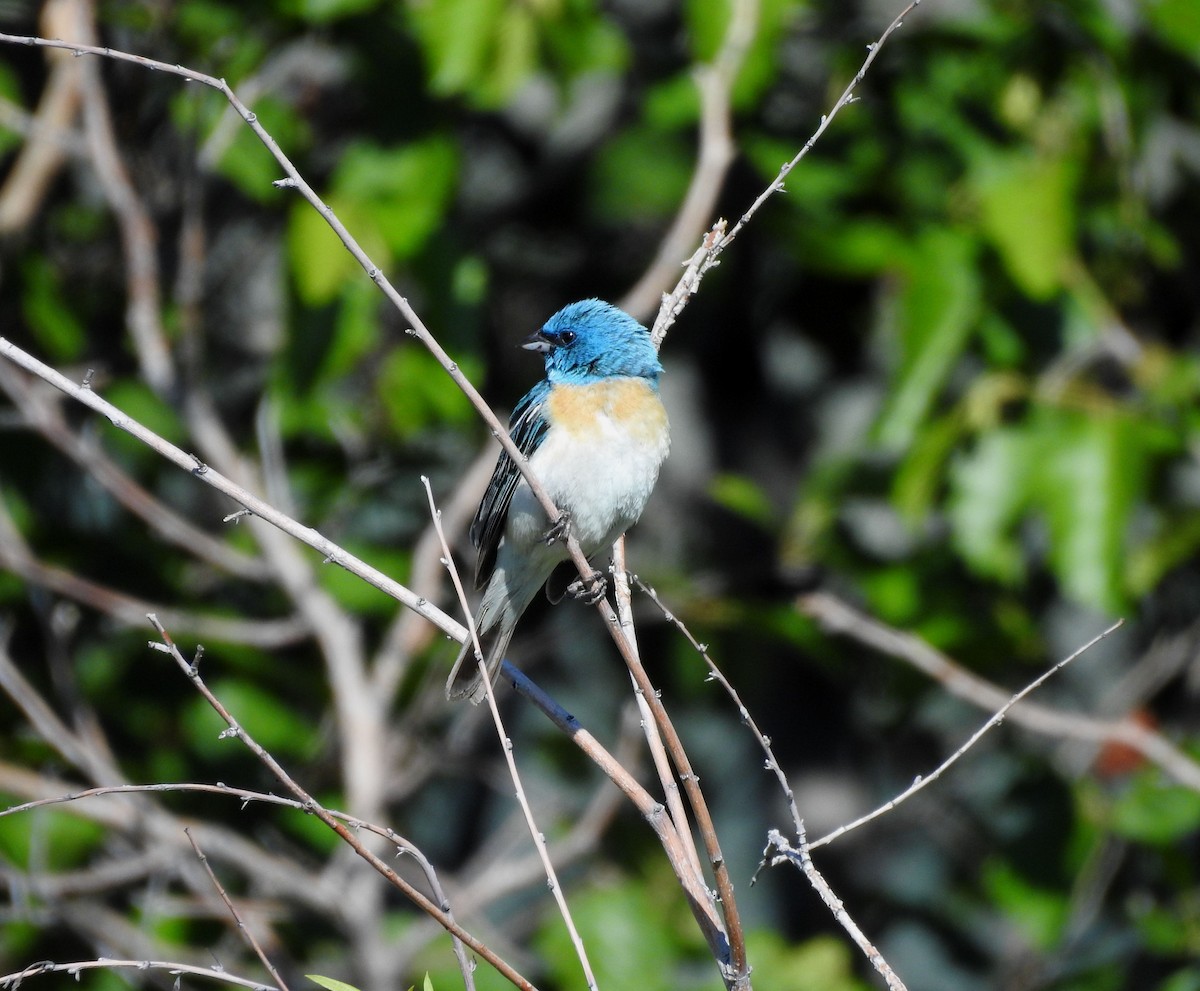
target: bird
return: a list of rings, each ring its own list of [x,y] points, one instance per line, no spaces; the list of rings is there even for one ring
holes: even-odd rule
[[[567,560],[566,533],[575,536],[589,559],[639,520],[670,449],[669,421],[658,388],[663,369],[648,330],[633,317],[609,303],[594,298],[577,301],[558,310],[521,347],[544,355],[545,375],[514,407],[509,426],[510,436],[562,515],[551,522],[509,454],[502,450],[468,533],[477,553],[475,587],[485,588],[475,621],[489,681],[494,679],[522,614],[543,584],[550,602],[558,603],[566,592],[595,603],[606,593],[604,578],[595,573],[566,584],[551,579],[557,566]],[[446,682],[448,699],[469,698],[478,704],[486,695],[479,675],[464,688],[456,686],[464,663],[475,666],[474,645],[468,636]]]

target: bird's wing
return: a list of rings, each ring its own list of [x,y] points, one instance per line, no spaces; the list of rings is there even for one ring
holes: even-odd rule
[[[499,544],[504,531],[513,494],[521,478],[521,473],[508,454],[502,450],[490,481],[470,528],[470,538],[478,550],[476,585],[481,586],[491,577]],[[543,409],[550,392],[550,384],[543,379],[518,402],[510,419],[509,432],[515,444],[526,458],[530,457],[543,441],[548,429],[548,423],[543,414]]]

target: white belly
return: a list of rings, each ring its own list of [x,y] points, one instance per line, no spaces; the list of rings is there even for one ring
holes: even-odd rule
[[[643,385],[633,402],[595,409],[571,431],[555,423],[529,463],[558,507],[571,515],[573,532],[589,556],[607,545],[641,516],[670,447],[666,416],[656,392]],[[550,524],[523,479],[515,492],[509,511],[508,536],[516,543],[528,546],[542,538]],[[632,406],[636,416],[622,416]]]

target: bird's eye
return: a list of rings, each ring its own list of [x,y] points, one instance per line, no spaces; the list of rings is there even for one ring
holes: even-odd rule
[[[565,346],[572,344],[576,338],[576,333],[570,330],[565,330],[559,335],[560,343]]]

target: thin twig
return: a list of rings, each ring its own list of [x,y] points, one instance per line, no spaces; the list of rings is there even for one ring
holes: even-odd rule
[[[200,693],[229,727],[221,735],[235,736],[302,802],[305,811],[317,816],[364,860],[398,889],[420,909],[461,940],[517,987],[527,991],[536,991],[535,986],[480,940],[462,928],[444,908],[436,904],[398,875],[394,869],[364,845],[349,827],[334,816],[297,782],[288,773],[271,754],[255,741],[204,683],[194,662],[187,661],[157,618],[152,615],[148,618],[162,639],[148,643],[150,647],[170,655]]]
[[[89,387],[76,383],[0,336],[0,355],[31,372],[108,419],[116,427],[127,432],[191,475],[222,492],[254,514],[323,554],[327,560],[344,568],[420,614],[460,643],[467,633],[462,625],[423,598],[359,559],[317,532],[280,512],[222,474],[153,432],[99,396]]]
[[[205,978],[232,986],[252,989],[252,991],[271,991],[270,986],[228,973],[218,963],[208,968],[170,961],[154,960],[112,959],[102,959],[79,961],[68,963],[56,963],[52,961],[41,961],[30,965],[22,970],[0,976],[0,989],[17,989],[27,979],[54,973],[63,973],[78,981],[80,972],[91,970],[132,970],[145,972],[160,970],[177,979],[182,975]]]
[[[947,692],[991,713],[1004,705],[1010,696],[1009,692],[967,670],[931,645],[913,634],[890,627],[831,594],[822,592],[806,595],[797,600],[797,609],[815,620],[827,631],[847,636],[886,655],[904,661],[942,685]],[[1130,747],[1180,783],[1200,792],[1200,763],[1175,746],[1160,733],[1127,716],[1110,720],[1060,710],[1028,701],[1022,701],[1008,712],[1007,718],[1017,725],[1055,738],[1084,741],[1100,746],[1115,742]]]
[[[586,754],[635,805],[659,838],[672,868],[680,882],[691,908],[715,955],[727,954],[727,941],[719,915],[705,886],[694,870],[694,846],[682,836],[661,802],[657,801],[595,737],[547,693],[516,667],[505,661],[501,669],[504,678],[512,684],[514,689],[539,709]]]
[[[433,525],[442,549],[442,563],[449,574],[467,623],[486,699],[514,787],[516,796],[547,878],[547,882],[568,932],[589,988],[596,991],[597,983],[582,939],[579,934],[548,852],[544,833],[538,827],[515,761],[513,741],[506,732],[496,701],[491,680],[480,646],[476,626],[471,614],[462,582],[441,526],[440,511],[436,505],[428,477],[422,475],[421,480],[426,491]]]
[[[770,737],[763,733],[733,686],[720,670],[709,654],[707,645],[699,642],[680,618],[663,603],[656,591],[635,575],[632,579],[638,586],[659,608],[668,622],[675,626],[702,658],[709,669],[709,679],[721,685],[736,706],[740,720],[750,731],[765,754],[765,769],[773,773],[784,795],[792,821],[798,835],[802,828],[802,820],[795,802],[794,792],[772,748]]]
[[[672,772],[669,758],[647,702],[634,684],[634,697],[641,715],[642,727],[666,800],[666,804],[677,829],[687,846],[698,878],[704,877],[692,835],[691,828],[678,783]],[[625,541],[623,535],[614,543],[612,571],[617,612],[626,635],[636,651],[637,643],[633,625],[631,589],[625,563]]]
[[[895,973],[877,948],[868,939],[812,862],[802,823],[800,824],[798,847],[792,847],[788,841],[778,830],[773,829],[768,832],[768,844],[764,851],[764,862],[774,866],[784,862],[790,863],[802,872],[830,910],[836,919],[886,982],[890,991],[906,991],[906,985]]]
[[[1123,625],[1125,620],[1121,619],[1068,656],[1058,662],[1014,695],[981,726],[953,753],[932,772],[925,776],[918,776],[908,788],[875,810],[849,823],[843,825],[809,844],[809,849],[815,849],[830,843],[846,833],[888,812],[937,779],[962,757],[990,730],[1001,723],[1012,708],[1063,668]]]
[[[735,239],[770,196],[783,190],[787,176],[810,151],[842,109],[854,100],[853,92],[861,82],[883,46],[911,12],[920,4],[921,0],[912,0],[884,31],[876,42],[868,46],[868,55],[858,71],[829,112],[822,117],[819,125],[799,152],[781,167],[776,177],[753,202],[730,230],[723,219],[717,221],[704,237],[700,245],[686,263],[685,270],[673,291],[664,295],[652,331],[652,337],[656,344],[660,343],[699,285],[704,275],[719,263],[719,256]]]
[[[185,827],[184,832],[220,898],[234,920],[235,926],[273,979],[279,991],[289,991],[288,987],[252,932],[246,925],[189,828]]]

